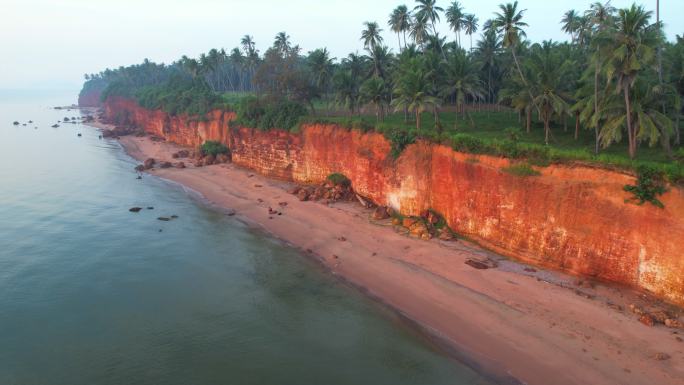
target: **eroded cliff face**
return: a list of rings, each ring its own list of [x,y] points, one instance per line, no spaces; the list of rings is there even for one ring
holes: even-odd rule
[[[98,91],[92,91],[80,94],[78,100],[78,105],[81,107],[97,107],[101,106],[101,102],[100,98],[102,93]]]
[[[207,140],[219,140],[231,148],[234,163],[272,177],[307,183],[320,182],[333,172],[340,172],[350,178],[356,191],[380,204],[391,206],[405,214],[416,215],[429,207],[443,214],[453,229],[505,255],[534,264],[645,289],[675,303],[684,304],[684,190],[674,187],[662,197],[665,210],[649,205],[640,206],[624,203],[631,196],[622,190],[625,184],[634,183],[633,177],[615,172],[582,166],[555,165],[539,169],[541,176],[519,177],[500,171],[510,163],[507,159],[458,153],[445,146],[423,143],[411,144],[396,161],[390,154],[390,143],[381,135],[374,133],[364,134],[329,125],[309,125],[296,134],[276,130],[265,132],[247,128],[229,128],[235,114],[215,111],[203,122],[191,121],[183,117],[170,117],[163,112],[144,110],[128,100],[117,99],[106,102],[106,114],[110,119],[137,125],[149,132],[183,145],[196,146]]]

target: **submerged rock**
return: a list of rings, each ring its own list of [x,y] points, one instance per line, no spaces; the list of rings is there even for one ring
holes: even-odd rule
[[[137,213],[141,211],[143,209],[140,207],[134,207],[129,209],[129,212]]]
[[[139,172],[143,172],[145,170],[145,166],[141,164],[142,165],[138,165],[135,167],[135,171]]]
[[[20,123],[18,121],[14,121],[13,124],[13,125],[18,126]]]
[[[160,221],[170,221],[171,219],[172,218],[164,217],[158,217],[157,219]]]
[[[55,124],[50,127],[55,128],[61,127],[59,125],[59,124]]]

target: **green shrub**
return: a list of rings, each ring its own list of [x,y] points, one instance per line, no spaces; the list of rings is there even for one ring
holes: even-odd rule
[[[229,149],[225,145],[217,141],[206,141],[201,145],[200,149],[203,155],[211,155],[216,156],[220,154],[229,154]]]
[[[653,167],[642,165],[637,168],[637,181],[636,185],[628,185],[624,186],[624,190],[633,194],[633,198],[626,200],[629,202],[633,202],[639,205],[643,205],[646,201],[658,207],[663,208],[664,206],[660,200],[657,197],[661,195],[667,191],[664,183],[662,170],[660,171]]]
[[[514,164],[508,167],[503,168],[502,171],[506,172],[510,174],[522,177],[537,176],[541,175],[541,173],[533,168],[532,166],[526,163],[517,163],[519,164]]]
[[[391,153],[394,158],[398,158],[406,147],[411,144],[415,143],[416,138],[414,134],[407,129],[397,128],[392,128],[383,131],[383,135],[391,142]]]
[[[346,187],[351,186],[351,180],[344,175],[340,173],[334,173],[329,175],[326,179],[336,185],[340,185]]]

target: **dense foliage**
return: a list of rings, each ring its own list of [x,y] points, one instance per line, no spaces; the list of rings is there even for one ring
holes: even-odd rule
[[[415,7],[399,6],[389,14],[387,29],[397,35],[398,51],[393,52],[384,41],[380,23],[367,21],[360,34],[363,53],[354,53],[335,61],[325,47],[304,54],[285,32],[277,33],[272,45],[262,54],[249,34],[242,38],[239,46],[229,51],[214,49],[196,59],[184,57],[168,65],[149,62],[87,76],[85,88],[107,83],[103,98],[113,95],[136,97],[141,104],[177,113],[201,114],[230,98],[241,125],[263,129],[292,129],[302,122],[330,122],[365,131],[375,128],[391,140],[394,157],[418,138],[445,143],[458,150],[528,159],[535,165],[568,160],[589,162],[634,169],[641,164],[654,166],[670,181],[684,180],[680,122],[684,92],[684,38],[666,41],[660,21],[654,21],[652,13],[637,5],[619,9],[598,1],[582,12],[571,9],[560,18],[562,29],[570,38],[565,42],[527,40],[524,8],[517,1],[500,5],[489,19],[481,21],[455,0],[442,7],[436,0],[418,0]],[[438,34],[436,24],[445,21],[454,33],[452,40]]]
[[[301,117],[305,116],[307,112],[306,108],[300,103],[284,99],[280,99],[275,101],[269,101],[252,96],[244,97],[237,105],[236,110],[238,117],[237,124],[247,127],[258,128],[263,130],[274,129],[280,129],[289,130],[297,128]]]
[[[212,109],[225,107],[222,98],[218,95],[210,90],[204,82],[196,80],[180,78],[172,78],[167,81],[158,85],[152,85],[143,87],[136,91],[134,96],[139,105],[148,109],[160,109],[172,115],[176,115],[203,116]]]
[[[201,145],[200,149],[203,155],[209,155],[216,156],[222,154],[229,154],[229,149],[225,145],[217,141],[206,141]]]

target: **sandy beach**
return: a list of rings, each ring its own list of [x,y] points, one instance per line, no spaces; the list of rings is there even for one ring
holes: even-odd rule
[[[559,273],[535,269],[505,259],[468,242],[421,241],[396,233],[388,221],[370,221],[370,211],[355,203],[333,203],[302,202],[286,192],[293,184],[265,178],[249,170],[226,164],[195,168],[186,160],[187,169],[152,169],[149,174],[178,183],[198,192],[215,205],[235,211],[238,218],[259,228],[317,258],[332,272],[403,315],[424,330],[458,359],[491,376],[496,382],[504,384],[684,384],[684,330],[669,329],[663,326],[644,326],[628,308],[631,303],[647,307],[653,300],[629,289],[599,284],[579,285],[576,279]],[[120,142],[129,155],[140,161],[150,157],[160,161],[178,161],[171,158],[181,147],[170,143],[153,141],[146,137],[121,137]],[[478,271],[463,262],[470,257],[498,259],[499,268]],[[282,215],[269,215],[269,208],[281,211]]]

